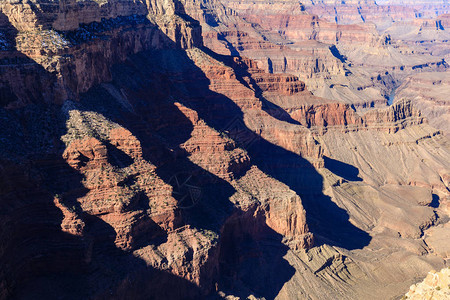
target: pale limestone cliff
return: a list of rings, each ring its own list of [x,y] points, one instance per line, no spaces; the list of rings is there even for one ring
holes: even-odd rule
[[[421,300],[430,299],[442,300],[450,298],[450,268],[445,268],[438,272],[434,271],[430,271],[424,281],[411,286],[409,292],[401,299]]]

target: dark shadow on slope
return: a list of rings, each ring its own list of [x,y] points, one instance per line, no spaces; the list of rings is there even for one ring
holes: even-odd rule
[[[273,63],[271,59],[269,58],[267,59],[268,67],[268,71],[269,73],[273,73]]]
[[[42,95],[32,90],[38,88],[44,91],[52,92],[53,88],[49,82],[55,79],[53,75],[46,72],[42,67],[38,65],[31,59],[25,55],[17,51],[16,46],[16,39],[18,32],[16,28],[10,23],[8,17],[0,11],[0,72],[1,76],[0,85],[0,107],[7,107],[10,103],[12,105],[20,99],[20,102],[29,103],[42,103],[44,99]],[[14,76],[6,76],[10,72],[28,77],[28,83],[18,82]],[[16,65],[22,65],[29,68],[24,70],[17,70]],[[34,73],[29,70],[33,68]]]
[[[335,45],[333,45],[329,47],[329,49],[333,56],[335,56],[339,61],[340,59],[341,63],[346,63],[346,57],[340,53],[340,52]]]
[[[303,205],[306,211],[306,218],[310,231],[315,235],[315,245],[327,244],[341,247],[349,250],[356,249],[360,249],[367,245],[371,239],[369,235],[349,222],[349,215],[345,210],[337,206],[328,196],[324,195],[322,191],[323,185],[323,178],[309,162],[298,155],[274,145],[264,140],[258,140],[248,151],[252,158],[253,162],[257,163],[258,167],[266,173],[286,184],[301,197]]]
[[[329,197],[324,195],[322,191],[323,185],[323,178],[307,160],[292,152],[286,150],[263,139],[258,135],[249,129],[247,129],[248,139],[256,141],[247,150],[253,164],[257,165],[261,170],[282,182],[286,184],[300,196],[306,211],[308,225],[317,238],[318,244],[325,243],[349,249],[358,249],[367,245],[370,240],[370,236],[349,222],[349,217],[347,212],[335,204]],[[245,125],[242,112],[232,100],[209,90],[209,82],[200,69],[193,73],[191,69],[186,75],[184,84],[188,85],[192,84],[203,91],[209,91],[202,102],[193,101],[186,97],[178,97],[183,100],[183,104],[197,111],[200,117],[206,120],[208,124],[223,133],[230,119],[236,118]],[[209,99],[220,98],[220,107]]]
[[[82,299],[93,297],[120,299],[133,297],[139,299],[197,299],[210,292],[214,298],[212,283],[219,280],[216,271],[207,270],[209,264],[217,263],[213,261],[202,266],[206,273],[200,279],[201,289],[184,280],[165,272],[148,267],[143,261],[120,249],[115,244],[117,236],[113,228],[98,216],[87,213],[81,208],[78,201],[90,192],[82,184],[84,179],[79,172],[69,167],[58,152],[51,158],[57,161],[56,165],[47,160],[40,162],[38,158],[31,158],[36,173],[45,174],[48,199],[54,194],[61,198],[61,202],[86,225],[81,237],[74,237],[75,241],[80,241],[81,257],[76,259],[75,265],[82,265],[77,261],[84,261],[85,269],[72,271],[67,266],[67,276],[57,276],[50,266],[55,264],[56,255],[51,254],[47,259],[47,264],[37,268],[35,273],[27,280],[19,284],[11,283],[13,295],[25,297],[30,293],[44,296],[41,298],[55,298],[51,286],[62,286],[57,292],[58,296]],[[117,76],[114,83],[118,86],[125,83],[126,94],[134,110],[128,110],[126,105],[111,106],[111,95],[98,87],[82,97],[83,101],[76,108],[100,113],[129,129],[142,142],[144,158],[158,165],[157,174],[170,185],[170,179],[179,172],[186,172],[201,177],[203,198],[197,206],[181,211],[183,222],[200,230],[209,229],[219,233],[228,217],[239,212],[228,200],[235,191],[230,184],[192,163],[179,145],[189,139],[193,127],[191,121],[182,114],[170,96],[180,96],[180,92],[173,88],[180,83],[176,81],[185,79],[172,73],[156,72],[140,75],[134,71],[144,69],[139,60],[132,62],[132,72],[124,72],[132,80],[123,82],[123,77]],[[284,271],[287,276],[279,276],[271,272],[264,263],[260,263],[253,269],[256,273],[271,277],[272,286],[246,286],[254,294],[270,297],[277,294],[280,287],[294,274],[294,269],[282,258],[288,249],[280,242],[282,237],[262,223],[258,227],[265,232],[264,238],[275,241],[276,252],[266,251]],[[149,224],[146,233],[141,233],[134,242],[135,247],[161,244],[164,240],[155,224]],[[189,87],[186,91],[181,91],[185,95],[198,95],[202,102],[210,93],[203,84]],[[127,155],[116,155],[107,159],[117,168],[123,168],[130,164]],[[140,192],[126,209],[145,208],[145,199]],[[213,100],[215,106],[224,108],[222,95],[214,95]],[[61,233],[60,226],[63,218],[59,212],[59,217],[54,219],[54,229]],[[54,235],[56,244],[66,244],[65,238]],[[134,181],[127,177],[119,186],[126,187]],[[85,288],[81,291],[75,289],[79,280],[83,280]],[[78,167],[87,166],[89,162],[85,156]],[[107,153],[120,151],[109,144]],[[169,61],[158,61],[153,66],[157,66],[163,62],[173,67]],[[232,111],[228,108],[229,116],[234,115],[239,109]],[[182,51],[177,51],[189,61],[188,65],[193,65]],[[47,248],[37,249],[37,256]],[[49,206],[56,211],[54,204],[50,201]],[[66,127],[64,119],[60,127]],[[72,282],[72,286],[65,286],[68,282]],[[124,74],[121,69],[116,74]],[[145,79],[137,83],[137,78]],[[156,79],[149,83],[146,79]],[[65,149],[61,144],[58,149]],[[21,273],[14,278],[21,278]],[[103,296],[102,291],[109,291]],[[162,108],[154,110],[158,105]],[[100,294],[92,295],[93,291]],[[49,248],[53,244],[48,242]]]
[[[121,168],[127,167],[131,165],[134,162],[132,158],[122,150],[114,146],[108,141],[103,141],[106,147],[108,155],[107,159],[109,164],[116,167]]]
[[[265,140],[248,128],[247,134],[256,141],[247,150],[252,162],[258,166],[264,172],[286,184],[293,190],[302,197],[302,201],[307,213],[307,222],[311,230],[316,235],[317,245],[324,243],[350,249],[358,249],[367,245],[370,240],[370,236],[350,223],[348,213],[339,207],[322,193],[323,181],[321,176],[307,160],[295,154]],[[122,88],[127,89],[125,82],[130,82],[132,74],[145,70],[146,74],[142,74],[143,78],[148,78],[164,76],[166,84],[170,86],[166,91],[166,99],[175,99],[183,105],[195,111],[211,126],[220,132],[225,132],[230,119],[236,118],[244,124],[242,111],[232,100],[209,89],[210,81],[200,69],[194,65],[182,50],[142,52],[126,62],[135,64],[135,69],[128,77],[123,77],[125,72],[115,72],[122,80],[113,82]],[[228,210],[230,206],[228,198],[234,190],[226,183],[215,177],[215,182],[211,192],[211,198],[207,198],[213,205],[195,208],[192,212],[183,212],[190,224],[215,230],[219,228],[210,224],[224,224],[214,220],[225,220],[230,214]],[[177,158],[174,163],[169,163],[159,168],[158,175],[169,183],[172,174],[180,170],[196,173],[205,171],[183,158]],[[283,284],[275,284],[262,290],[256,285],[247,287],[258,295],[270,297],[278,293],[278,287]],[[121,124],[131,130],[143,143],[144,148],[152,146],[144,142],[149,139],[144,136],[140,136],[126,122]],[[176,119],[165,120],[161,127],[168,122],[173,125],[172,130],[176,135]],[[144,90],[155,90],[150,81],[140,94],[145,95],[150,94]],[[254,269],[263,277],[269,271]],[[177,64],[163,65],[176,60]],[[283,250],[283,245],[279,242],[278,247]],[[239,268],[235,273],[245,272]],[[140,108],[139,112],[144,112],[144,108]],[[174,106],[174,112],[179,110]],[[164,133],[170,134],[170,130]],[[286,278],[280,280],[285,282]]]
[[[223,228],[220,245],[219,260],[221,269],[222,285],[225,291],[244,299],[251,295],[268,299],[274,299],[285,283],[294,275],[295,271],[286,261],[283,257],[290,248],[282,244],[281,235],[274,235],[265,223],[265,218],[261,214],[257,214],[256,218],[249,216],[256,213],[252,210],[249,211],[237,214],[230,218]]]
[[[219,33],[217,36],[218,40],[224,42],[224,43],[226,47],[230,52],[230,55],[234,57],[236,57],[240,56],[239,52],[226,38],[223,33]]]
[[[209,55],[217,60],[222,62],[233,69],[235,72],[237,80],[243,85],[253,90],[257,98],[261,101],[262,105],[262,109],[277,120],[283,121],[291,124],[300,125],[300,123],[292,118],[285,110],[272,102],[268,101],[264,96],[262,90],[247,69],[250,68],[243,62],[241,58],[235,58],[218,54],[210,50],[209,48],[203,47],[202,50]]]
[[[357,168],[353,166],[337,160],[324,156],[324,164],[325,168],[326,168],[335,174],[349,181],[362,181],[362,179],[358,176],[359,172]]]
[[[17,299],[181,299],[198,299],[202,297],[200,289],[191,283],[170,273],[147,266],[141,259],[134,257],[132,253],[121,250],[115,245],[116,233],[112,227],[98,217],[84,213],[76,201],[73,208],[85,225],[82,237],[60,231],[63,215],[53,202],[53,196],[40,184],[28,175],[29,171],[40,172],[40,166],[30,170],[2,160],[0,176],[1,188],[0,209],[9,215],[4,220],[8,224],[0,229],[1,235],[9,238],[3,241],[3,250],[0,254],[0,282],[6,286],[6,297]],[[75,170],[70,175],[64,171],[66,180],[72,179],[73,185],[69,189],[77,189],[80,181],[73,180],[80,176]],[[57,174],[46,173],[52,175],[57,175],[60,171],[54,164],[52,168]],[[67,204],[64,195],[61,201],[65,207]],[[145,242],[154,244],[150,236]]]
[[[438,195],[434,194],[432,194],[432,201],[429,206],[433,208],[438,208],[440,205],[440,197]]]
[[[270,299],[274,298],[296,271],[283,258],[288,249],[281,241],[282,236],[268,227],[260,216],[248,215],[233,206],[229,199],[236,191],[229,183],[212,174],[190,161],[180,144],[189,140],[193,123],[181,112],[177,102],[193,110],[212,127],[222,133],[232,117],[243,122],[243,112],[232,100],[209,89],[210,81],[182,50],[164,50],[144,53],[134,56],[113,69],[113,84],[121,90],[125,90],[133,111],[120,106],[112,110],[103,95],[111,101],[111,95],[102,90],[84,95],[80,108],[100,113],[131,131],[141,142],[145,159],[157,165],[157,175],[170,185],[171,178],[179,172],[187,172],[200,177],[204,195],[198,205],[181,211],[184,222],[199,229],[209,229],[219,233],[222,228],[225,232],[219,251],[219,272],[222,276],[219,282],[225,288],[244,295],[252,294]],[[147,266],[143,260],[134,257],[131,253],[118,249],[115,243],[116,235],[112,227],[98,216],[88,214],[83,211],[77,200],[88,192],[82,184],[83,178],[79,172],[72,169],[56,153],[56,165],[44,163],[42,167],[50,166],[48,178],[60,178],[60,184],[48,186],[44,201],[52,210],[57,211],[49,194],[61,193],[64,205],[72,208],[86,224],[86,235],[74,238],[76,244],[81,243],[82,254],[70,258],[77,261],[84,261],[88,271],[73,271],[74,281],[83,280],[90,291],[110,291],[98,297],[107,299],[199,299],[207,292],[213,292],[212,282],[219,279],[213,271],[201,270],[200,288],[169,273]],[[285,183],[302,197],[307,213],[307,221],[313,233],[322,241],[350,249],[360,248],[367,244],[371,237],[349,223],[347,213],[322,194],[322,178],[306,159],[264,140],[250,130],[249,134],[257,139],[255,146],[247,149],[253,163],[266,173]],[[37,283],[42,276],[46,284],[40,285],[40,289],[46,289],[60,282],[58,278],[46,279],[55,273],[45,266],[57,264],[59,253],[50,253],[46,259],[46,264],[38,266],[28,282]],[[156,244],[151,234],[138,241],[139,246]],[[60,212],[53,220],[52,227],[59,234],[62,217]],[[33,291],[22,287],[23,283],[9,282],[15,291]],[[58,245],[66,243],[66,238],[51,234],[56,237],[54,244],[57,252]],[[242,219],[236,223],[249,224],[244,228],[233,225],[235,221],[229,217]],[[22,226],[23,232],[33,227],[33,223]],[[63,291],[69,297],[73,296],[70,288]],[[42,168],[35,166],[35,170],[42,175]],[[230,257],[228,249],[238,252]],[[161,105],[163,109],[154,111],[155,106]],[[17,280],[24,274],[20,273],[12,279]],[[233,289],[233,281],[239,285]],[[211,179],[202,181],[203,176]],[[187,131],[185,125],[191,123]]]
[[[112,99],[106,90],[101,91],[97,89],[94,96],[88,93],[83,97],[82,104],[85,109],[99,112],[130,130],[141,142],[145,159],[158,165],[157,175],[173,187],[175,199],[185,199],[183,192],[178,185],[188,178],[189,184],[201,189],[201,200],[195,205],[180,209],[184,224],[201,229],[211,230],[219,234],[227,228],[230,216],[243,215],[241,211],[233,206],[229,199],[236,191],[229,183],[195,164],[190,161],[187,154],[180,146],[191,138],[192,124],[181,111],[177,102],[197,112],[202,117],[207,117],[206,121],[214,128],[223,128],[230,119],[236,116],[242,120],[242,112],[235,104],[229,105],[231,100],[222,95],[209,90],[210,83],[201,70],[196,67],[183,50],[162,50],[142,53],[134,56],[122,64],[116,65],[113,69],[113,84],[117,89],[126,91],[127,97],[138,113],[132,114],[118,106],[113,109],[103,109],[99,103],[106,103],[106,99]],[[230,258],[221,257],[220,267],[229,269],[228,273],[233,273],[239,289],[229,291],[235,293],[240,292],[247,295],[253,294],[270,299],[275,297],[285,282],[291,278],[295,271],[283,257],[289,249],[281,242],[282,236],[271,229],[263,222],[255,218],[251,212],[242,216],[245,221],[265,234],[253,238],[244,228],[239,229],[236,235],[231,235],[235,242],[220,242],[220,253],[229,253],[221,248],[230,246],[234,254],[243,263],[230,265]],[[250,280],[244,275],[249,272],[265,280]],[[258,257],[248,256],[244,253],[253,249]],[[237,177],[242,175],[247,171],[247,167],[236,173]],[[279,268],[284,271],[273,272],[273,268]],[[224,287],[219,283],[220,288],[230,288],[226,283]],[[224,274],[224,278],[232,279]]]
[[[184,279],[162,270],[155,269],[129,252],[120,249],[115,245],[117,235],[114,229],[99,216],[86,213],[77,201],[89,193],[83,184],[84,176],[69,166],[61,157],[64,147],[59,138],[66,132],[64,114],[57,105],[45,103],[42,92],[52,93],[52,88],[45,89],[44,81],[51,85],[55,78],[33,61],[13,48],[0,51],[1,67],[29,66],[28,82],[2,81],[0,87],[11,90],[11,101],[3,99],[0,113],[8,122],[1,120],[0,125],[3,136],[0,145],[0,234],[2,241],[0,252],[0,299],[193,299],[203,298],[204,290]],[[150,218],[139,220],[151,223],[137,237],[136,244],[155,245],[164,241],[166,233]],[[82,223],[68,222],[76,227],[64,229],[74,232],[72,234],[62,231],[64,216],[61,209]],[[148,199],[138,193],[131,201],[136,203],[134,209],[148,210]],[[6,111],[2,106],[17,100],[21,101],[26,107]],[[17,83],[25,94],[29,88],[34,88],[29,97],[13,93]],[[0,24],[10,26],[6,16],[0,12]],[[85,166],[90,160],[86,157],[81,157],[81,167]],[[122,183],[131,185],[131,179]]]
[[[16,42],[15,38],[16,38],[18,32],[16,28],[10,23],[8,17],[4,14],[0,12],[0,39],[1,37],[0,44],[0,51],[14,51],[16,48]]]
[[[212,27],[216,27],[219,26],[219,22],[220,22],[215,14],[202,3],[199,6],[200,10],[201,9],[203,14],[202,16],[204,20],[205,23]],[[178,0],[174,0],[175,6],[175,12],[185,20],[189,21],[190,22],[195,22],[199,24],[199,21],[194,19],[186,13],[184,6],[182,2]]]

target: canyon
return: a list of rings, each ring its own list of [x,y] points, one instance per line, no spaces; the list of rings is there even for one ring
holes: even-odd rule
[[[439,281],[448,282],[450,199],[449,80],[449,6],[446,2],[370,1],[298,1],[188,0],[6,0],[0,4],[0,299],[395,299],[436,290],[430,270],[441,270]]]

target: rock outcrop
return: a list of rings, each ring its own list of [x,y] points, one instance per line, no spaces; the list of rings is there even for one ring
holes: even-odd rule
[[[176,47],[187,48],[202,46],[201,30],[196,21],[186,21],[175,15],[175,11],[168,8],[166,15],[153,15],[153,18],[147,18],[148,11],[145,3],[132,1],[100,2],[60,1],[19,3],[15,2],[2,4],[2,26],[8,34],[6,40],[11,49],[1,53],[1,60],[3,73],[1,82],[5,82],[6,96],[1,100],[11,107],[15,107],[38,101],[61,103],[68,99],[78,99],[79,95],[95,85],[112,79],[110,66],[124,60],[130,55],[151,49]],[[48,92],[43,95],[33,95],[33,88],[37,84]],[[33,79],[20,68],[15,67],[22,65],[27,69],[32,69],[32,74],[40,74]]]
[[[205,44],[215,51],[220,53],[250,57],[256,60],[260,66],[268,72],[284,72],[298,75],[313,93],[318,96],[352,104],[359,109],[385,105],[389,94],[409,75],[422,71],[444,70],[447,66],[446,44],[448,40],[448,33],[441,24],[441,19],[435,19],[433,8],[439,13],[445,13],[448,8],[444,3],[437,3],[429,7],[421,4],[414,8],[400,4],[393,6],[377,5],[373,2],[358,3],[346,2],[345,4],[330,2],[299,3],[294,1],[258,1],[251,4],[244,1],[223,1],[226,9],[218,10],[214,25],[199,19],[203,27]],[[218,6],[209,1],[204,3],[205,8],[211,10]],[[427,12],[423,15],[415,14],[417,10]]]
[[[395,99],[410,99],[414,104],[424,115],[432,126],[443,131],[448,137],[450,130],[450,111],[448,97],[445,95],[448,95],[450,86],[450,73],[446,72],[432,73],[426,72],[424,73],[418,74],[409,78],[400,86],[396,92]]]
[[[446,268],[438,272],[434,271],[430,271],[426,278],[425,278],[423,282],[410,286],[410,291],[401,299],[438,299],[436,300],[444,299],[448,299],[450,296],[450,269]]]
[[[340,24],[371,22],[377,24],[377,26],[383,27],[390,23],[404,20],[408,20],[418,18],[432,18],[438,15],[448,13],[449,7],[445,1],[406,1],[384,0],[378,0],[376,1],[305,1],[304,6],[306,11],[316,14],[320,17],[328,21]]]
[[[375,29],[368,25],[338,25],[305,13],[305,6],[289,2],[273,2],[272,6],[292,11],[293,16],[281,20],[292,22],[292,30],[281,23],[278,12],[261,17],[268,4],[262,2],[252,8],[234,1],[232,9],[214,1],[8,1],[0,5],[0,240],[0,299],[52,298],[105,299],[193,299],[225,297],[284,299],[308,297],[316,299],[367,299],[395,297],[430,270],[443,268],[449,250],[440,241],[448,235],[449,179],[449,147],[447,138],[432,125],[413,99],[397,99],[391,107],[371,108],[385,101],[379,91],[363,101],[321,98],[310,92],[307,84],[294,75],[276,73],[294,70],[305,78],[316,79],[321,72],[356,79],[339,48],[322,43],[335,38],[357,44],[368,41]],[[354,85],[374,90],[374,83],[391,79],[386,73],[382,78],[357,81]],[[239,53],[255,53],[256,60],[243,57]],[[249,8],[255,20],[241,14]],[[311,38],[308,42],[291,42],[287,40]],[[284,25],[287,33],[275,33]]]
[[[312,246],[312,236],[308,229],[300,197],[286,185],[266,175],[250,162],[248,154],[237,145],[246,142],[234,137],[234,126],[243,126],[252,139],[257,137],[239,117],[236,110],[254,110],[263,114],[260,91],[291,95],[304,92],[304,84],[294,76],[265,74],[255,68],[253,78],[243,66],[252,62],[226,61],[234,67],[226,66],[193,46],[201,46],[200,26],[175,8],[171,15],[161,16],[157,8],[129,12],[111,2],[86,7],[77,1],[70,4],[90,13],[92,23],[77,25],[87,19],[75,21],[69,31],[62,31],[53,10],[46,6],[14,3],[31,15],[22,16],[31,22],[18,27],[8,6],[2,9],[8,34],[17,35],[8,40],[12,45],[4,53],[3,92],[8,98],[2,98],[2,120],[11,125],[2,139],[2,176],[6,185],[2,189],[2,237],[6,241],[0,252],[3,271],[1,275],[1,297],[26,297],[31,294],[52,297],[62,294],[68,295],[81,286],[85,287],[82,297],[100,297],[112,293],[118,297],[142,296],[177,298],[181,295],[190,298],[212,293],[218,284],[226,286],[227,276],[243,277],[238,265],[227,273],[222,271],[231,261],[226,257],[227,249],[248,241],[248,235],[265,254],[264,240],[275,240],[279,252],[274,263],[285,263],[281,255],[289,249],[304,249]],[[236,236],[226,234],[235,218],[253,227],[247,232],[235,227]],[[46,42],[45,38],[66,38],[60,49]],[[260,274],[278,281],[262,263]],[[57,279],[51,277],[65,267],[67,274]],[[51,285],[66,285],[66,280],[71,282],[67,288],[52,290]],[[18,243],[31,250],[13,252]],[[38,36],[36,41],[23,39],[21,34]],[[215,120],[216,109],[228,112]],[[129,288],[140,281],[145,282],[142,288]],[[159,292],[149,292],[159,285],[165,287]],[[263,192],[269,184],[276,192]],[[23,193],[27,200],[15,201]],[[235,259],[248,259],[237,253]],[[103,272],[111,275],[99,280]],[[230,243],[222,242],[222,229],[226,240]],[[267,288],[260,286],[261,292],[267,292]],[[170,285],[180,285],[173,291]]]

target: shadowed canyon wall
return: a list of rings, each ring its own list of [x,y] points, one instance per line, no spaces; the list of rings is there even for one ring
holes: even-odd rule
[[[316,97],[297,76],[276,72],[293,70],[313,78],[318,71],[351,76],[339,48],[321,44],[336,37],[358,43],[374,39],[364,26],[324,23],[323,32],[315,34],[313,22],[322,22],[318,17],[307,14],[303,5],[292,14],[292,33],[273,34],[280,18],[244,18],[239,8],[213,1],[6,1],[0,7],[0,298],[153,299],[212,299],[228,297],[278,299],[371,299],[401,296],[416,279],[425,277],[430,269],[442,268],[448,258],[448,247],[440,241],[448,232],[449,196],[449,142],[428,111],[421,108],[412,86],[405,83],[391,107],[356,109],[370,103]],[[272,52],[292,53],[283,70],[276,59],[249,59],[239,54]],[[282,40],[302,37],[316,36],[296,50]],[[326,56],[313,72],[310,67],[318,53]]]

